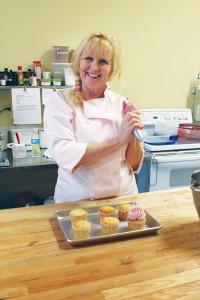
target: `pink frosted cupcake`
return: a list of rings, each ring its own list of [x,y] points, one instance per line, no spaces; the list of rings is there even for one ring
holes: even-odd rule
[[[146,221],[146,215],[144,210],[140,205],[136,204],[134,205],[133,205],[131,209],[128,213],[127,215],[128,229],[131,230],[136,230],[143,229]]]

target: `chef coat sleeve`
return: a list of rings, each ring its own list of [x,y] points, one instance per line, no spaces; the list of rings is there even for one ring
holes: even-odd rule
[[[74,134],[74,130],[71,122],[73,117],[74,112],[72,108],[67,104],[68,103],[55,92],[55,95],[47,101],[44,111],[44,128],[45,138],[47,145],[48,150],[51,155],[57,164],[68,171],[72,173],[73,168],[75,167],[85,153],[87,147],[87,143],[83,143],[77,142]]]

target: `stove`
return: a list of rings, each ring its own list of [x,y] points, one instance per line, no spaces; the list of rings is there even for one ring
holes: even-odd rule
[[[143,146],[145,150],[145,154],[143,164],[137,178],[138,191],[141,193],[146,192],[163,190],[189,186],[191,183],[191,173],[197,170],[200,170],[200,127],[193,125],[192,113],[190,109],[142,109],[142,120],[145,125],[144,130],[142,129],[144,140]],[[156,121],[154,120],[169,122],[170,125],[164,128],[170,128],[170,133],[172,132],[170,126],[173,122],[171,121],[176,121],[176,130],[178,124],[178,135],[172,136],[169,134],[165,136],[165,142],[159,144],[158,141],[164,141],[158,135],[158,130],[156,133]]]

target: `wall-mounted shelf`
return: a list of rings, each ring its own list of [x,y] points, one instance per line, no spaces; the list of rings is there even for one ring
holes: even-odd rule
[[[33,88],[48,89],[63,89],[68,87],[66,86],[54,86],[52,85],[48,86],[44,86],[38,85],[40,86],[25,86],[25,88]],[[13,88],[24,88],[24,86],[0,86],[0,90],[11,90]]]

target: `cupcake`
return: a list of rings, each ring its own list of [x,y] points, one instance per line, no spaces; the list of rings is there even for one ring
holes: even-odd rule
[[[79,220],[86,220],[87,218],[88,212],[82,209],[74,209],[70,211],[69,214],[70,218],[72,223]]]
[[[119,220],[115,217],[103,217],[105,218],[101,219],[102,233],[105,234],[110,234],[117,233],[119,229]]]
[[[134,205],[133,205],[131,209],[128,213],[127,215],[128,229],[131,230],[136,230],[143,229],[146,221],[146,215],[144,210],[140,205],[136,204]]]
[[[98,209],[98,210],[100,218],[102,219],[106,217],[116,217],[116,209],[114,207],[110,206],[103,206]]]
[[[127,215],[129,210],[130,211],[132,207],[132,204],[128,203],[122,203],[124,204],[120,204],[118,207],[118,216],[120,220],[124,220],[126,221],[127,219]]]
[[[72,223],[72,228],[74,236],[74,238],[88,238],[90,235],[92,227],[92,224],[86,220],[79,220]]]

